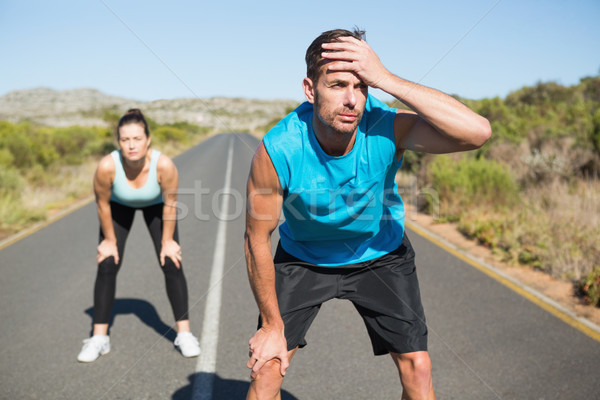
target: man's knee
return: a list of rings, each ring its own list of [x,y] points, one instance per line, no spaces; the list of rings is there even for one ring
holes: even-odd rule
[[[415,379],[419,380],[424,379],[428,380],[431,379],[431,371],[432,367],[430,357],[426,351],[401,354],[394,354],[392,355],[398,367],[400,374],[405,377],[410,377],[411,380]]]
[[[273,359],[264,364],[253,379],[252,383],[253,389],[258,396],[258,398],[270,398],[278,393],[281,387],[283,380],[280,369],[281,364],[279,359]]]
[[[262,368],[257,372],[255,380],[261,379],[266,380],[283,380],[283,375],[282,377],[280,369],[281,367],[281,363],[279,359],[272,359],[264,364]]]

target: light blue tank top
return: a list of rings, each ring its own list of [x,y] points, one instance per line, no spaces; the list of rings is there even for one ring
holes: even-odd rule
[[[161,190],[157,177],[157,164],[161,153],[156,150],[151,150],[151,160],[147,180],[143,187],[137,189],[130,186],[127,180],[121,158],[121,154],[120,150],[116,150],[110,153],[115,163],[115,178],[112,186],[111,201],[134,208],[141,208],[161,203],[163,202]]]
[[[286,221],[279,228],[281,244],[284,250],[301,260],[324,266],[337,266],[362,262],[382,256],[394,250],[401,244],[404,232],[404,208],[394,177],[402,162],[397,160],[393,125],[396,111],[370,95],[358,129],[354,146],[348,154],[340,157],[329,156],[322,149],[315,136],[312,126],[313,106],[306,101],[282,120],[264,136],[263,142],[275,168],[284,192],[283,213]]]

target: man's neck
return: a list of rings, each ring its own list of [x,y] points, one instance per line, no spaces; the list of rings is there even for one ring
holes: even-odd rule
[[[352,134],[339,132],[323,124],[315,113],[313,116],[313,129],[315,136],[323,151],[330,156],[335,157],[339,157],[349,153],[353,148],[356,138],[356,129]]]

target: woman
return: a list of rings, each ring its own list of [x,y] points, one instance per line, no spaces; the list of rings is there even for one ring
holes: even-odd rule
[[[151,140],[147,123],[140,109],[131,109],[120,119],[117,129],[117,137],[120,149],[104,157],[100,162],[94,177],[94,188],[100,225],[100,237],[97,252],[98,268],[94,292],[93,336],[85,341],[77,359],[81,362],[91,362],[110,351],[110,342],[108,334],[108,323],[115,296],[116,278],[123,257],[124,247],[136,210],[141,208],[147,226],[150,232],[159,261],[165,276],[167,293],[175,317],[178,334],[174,343],[184,357],[195,357],[201,353],[197,338],[191,334],[188,316],[188,301],[187,286],[182,267],[181,248],[179,244],[176,220],[176,206],[178,182],[178,172],[170,158],[156,150],[149,148]]]

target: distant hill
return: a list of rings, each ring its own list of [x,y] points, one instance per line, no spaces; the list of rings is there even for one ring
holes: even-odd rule
[[[251,130],[266,124],[275,118],[281,117],[290,107],[294,107],[299,103],[291,100],[265,100],[217,97],[202,99],[188,98],[142,102],[108,95],[94,89],[56,90],[44,88],[14,91],[0,97],[0,120],[15,122],[29,121],[40,124],[57,127],[77,125],[86,126],[103,126],[107,124],[103,117],[108,112],[122,114],[129,108],[139,108],[150,118],[159,123],[187,122],[204,126],[213,127],[220,131],[233,130]]]

